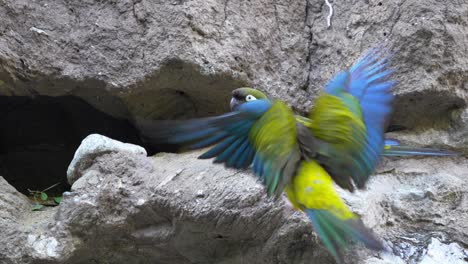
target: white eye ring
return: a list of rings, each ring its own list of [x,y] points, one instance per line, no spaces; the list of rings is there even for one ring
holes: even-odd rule
[[[257,98],[252,95],[247,95],[245,99],[246,99],[247,102],[254,101],[252,100],[257,100]]]

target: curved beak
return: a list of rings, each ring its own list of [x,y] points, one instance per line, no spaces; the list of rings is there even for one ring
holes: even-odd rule
[[[236,111],[238,106],[242,103],[241,102],[235,98],[233,97],[232,96],[230,103],[230,107],[231,111]]]

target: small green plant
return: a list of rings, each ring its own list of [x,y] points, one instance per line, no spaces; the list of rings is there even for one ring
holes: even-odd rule
[[[56,196],[58,197],[53,197],[53,200],[58,204],[60,204],[63,198],[62,196]]]
[[[60,204],[62,200],[62,196],[54,196],[52,197],[47,194],[47,190],[48,191],[55,187],[59,185],[61,183],[57,183],[41,191],[32,190],[28,189],[30,196],[34,202],[32,209],[34,211],[38,211],[44,208],[44,206],[56,206]]]

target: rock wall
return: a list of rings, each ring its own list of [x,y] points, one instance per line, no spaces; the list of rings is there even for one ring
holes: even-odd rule
[[[166,114],[199,115],[226,110],[225,104],[231,90],[245,84],[260,84],[277,89],[288,82],[290,87],[304,83],[306,73],[308,34],[305,25],[306,2],[291,1],[288,5],[280,6],[271,1],[240,2],[232,1],[176,1],[172,3],[156,1],[83,1],[79,2],[65,1],[38,2],[2,0],[0,14],[4,18],[0,57],[2,68],[0,76],[4,83],[1,89],[2,94],[26,95],[37,94],[54,95],[71,94],[82,97],[98,108],[116,115],[127,115],[119,104],[123,103],[133,115],[171,118]]]
[[[31,212],[31,203],[1,178],[0,208],[4,208],[0,220],[3,235],[0,239],[0,259],[1,263],[135,263],[265,263],[335,263],[319,241],[305,215],[295,210],[281,200],[268,198],[262,185],[247,171],[238,171],[214,165],[208,160],[195,159],[201,152],[182,154],[160,154],[149,159],[139,146],[126,145],[98,135],[91,135],[84,140],[69,168],[69,179],[73,184],[71,192],[66,192],[60,206]],[[382,264],[387,263],[443,263],[448,260],[452,263],[467,263],[468,252],[465,248],[468,237],[468,202],[466,189],[468,165],[463,157],[434,159],[404,159],[386,160],[371,179],[367,190],[353,193],[342,191],[342,195],[352,207],[385,243],[388,252],[371,252],[358,248],[348,254],[346,263]]]
[[[334,1],[330,28],[327,24],[328,7],[323,0],[289,1],[258,0],[244,1],[216,0],[134,1],[0,0],[0,155],[0,173],[23,192],[31,182],[48,186],[67,176],[46,168],[66,168],[74,150],[87,134],[98,132],[126,142],[138,143],[136,128],[130,125],[134,117],[178,119],[217,114],[227,111],[231,89],[246,85],[258,87],[274,97],[287,101],[300,113],[307,112],[321,88],[335,73],[347,67],[367,48],[378,45],[391,47],[395,51],[394,60],[398,82],[395,111],[389,127],[392,136],[414,146],[438,146],[468,153],[468,5],[467,1],[367,0]],[[117,152],[96,157],[94,167],[75,184],[60,207],[32,213],[27,200],[4,181],[0,182],[4,195],[0,195],[1,221],[0,258],[0,263],[88,263],[95,259],[106,259],[113,263],[143,263],[156,259],[168,264],[175,257],[179,263],[325,263],[332,261],[312,232],[301,213],[283,214],[283,204],[264,199],[261,187],[247,174],[237,174],[205,161],[194,161],[195,153],[184,156],[166,155],[151,161],[141,156]],[[366,192],[342,195],[387,242],[393,253],[373,256],[366,252],[351,257],[358,263],[439,263],[450,258],[450,263],[467,263],[467,194],[464,188],[468,174],[466,158],[386,160]],[[35,156],[37,166],[25,166]],[[22,186],[15,182],[21,176]]]
[[[418,141],[411,138],[414,133],[425,138],[423,144],[448,145],[455,148],[466,148],[468,127],[466,110],[468,74],[467,42],[468,4],[464,1],[357,1],[334,2],[330,28],[326,22],[329,10],[324,1],[318,0],[277,2],[273,1],[176,1],[172,3],[157,1],[44,1],[38,2],[1,0],[0,11],[3,22],[0,26],[0,95],[32,96],[37,95],[70,95],[82,98],[92,106],[113,116],[129,119],[136,117],[173,119],[216,114],[226,111],[230,90],[245,85],[259,87],[275,97],[290,102],[299,112],[307,112],[313,102],[313,98],[334,74],[350,65],[366,49],[380,44],[391,47],[396,53],[394,58],[399,84],[395,91],[398,96],[392,121],[390,125],[391,130],[405,130],[407,141]]]
[[[267,198],[262,186],[246,172],[239,172],[212,165],[211,161],[195,159],[200,153],[194,153],[183,155],[167,154],[148,159],[144,153],[134,153],[129,146],[123,147],[117,141],[113,147],[108,138],[105,144],[94,144],[99,137],[95,136],[83,142],[72,166],[74,175],[82,176],[74,184],[71,192],[64,194],[63,202],[57,207],[33,213],[28,206],[16,207],[17,211],[7,209],[5,218],[0,218],[0,226],[10,235],[1,237],[0,263],[154,263],[266,263],[304,263],[311,259],[324,263],[332,263],[331,258],[318,242],[317,238],[310,230],[311,226],[302,214],[284,209],[284,204]],[[0,196],[0,205],[15,199],[24,199],[17,191],[11,198]],[[94,163],[83,166],[90,158],[94,153]],[[15,190],[6,183],[2,182],[2,188]],[[101,151],[107,147],[109,151]]]
[[[439,123],[445,129],[454,122],[463,126],[467,92],[467,27],[468,7],[465,1],[350,1],[333,3],[332,27],[327,27],[328,8],[324,1],[290,1],[283,3],[272,1],[178,1],[171,3],[152,1],[43,1],[39,2],[2,0],[0,10],[4,22],[0,27],[0,95],[73,95],[84,98],[95,107],[113,115],[126,117],[139,116],[161,118],[213,114],[226,110],[226,101],[232,88],[244,85],[260,87],[272,95],[292,103],[298,110],[307,111],[313,101],[313,97],[336,72],[348,66],[367,48],[381,43],[396,49],[395,64],[398,68],[397,108],[392,124],[408,128],[430,128]]]

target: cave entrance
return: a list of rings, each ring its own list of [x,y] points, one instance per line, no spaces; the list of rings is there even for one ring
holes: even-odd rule
[[[41,96],[30,97],[22,96],[0,96],[0,175],[21,192],[25,194],[29,193],[28,189],[32,190],[41,191],[55,184],[61,183],[47,193],[60,194],[70,189],[66,179],[66,172],[76,150],[84,138],[90,134],[95,133],[101,134],[120,141],[141,145],[137,131],[128,120],[115,118],[95,108],[79,97],[71,96],[61,96],[57,97]]]
[[[28,189],[41,191],[57,183],[61,183],[51,191],[61,193],[70,189],[66,179],[66,172],[76,150],[84,138],[90,134],[97,133],[123,142],[136,144],[145,147],[149,156],[159,152],[175,152],[177,148],[170,145],[146,145],[141,142],[138,130],[129,119],[135,117],[151,120],[156,119],[183,119],[221,114],[229,111],[230,91],[247,85],[246,81],[235,78],[229,74],[220,72],[213,75],[206,64],[203,68],[195,64],[185,62],[179,59],[169,59],[152,74],[125,89],[132,92],[118,95],[109,93],[104,82],[92,79],[77,82],[67,78],[56,79],[47,77],[21,82],[4,82],[4,91],[66,91],[74,94],[65,96],[0,96],[0,174],[12,185],[25,194],[29,194]],[[1,79],[8,80],[9,75],[0,69]]]

